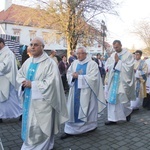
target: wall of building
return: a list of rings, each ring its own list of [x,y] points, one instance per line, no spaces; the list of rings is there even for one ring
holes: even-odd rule
[[[45,48],[47,51],[50,50],[67,50],[66,42],[64,37],[61,37],[61,33],[55,30],[50,29],[46,29],[33,27],[25,26],[10,24],[6,24],[2,23],[4,24],[0,24],[0,33],[3,34],[11,35],[16,36],[20,36],[20,45],[29,45],[31,40],[36,36],[41,37],[45,40]],[[98,41],[97,43],[96,40],[94,46],[90,47],[87,47],[87,52],[90,54],[95,54],[99,53],[101,54],[103,53],[102,49],[102,45],[100,48]],[[79,45],[76,47],[82,46],[81,44],[77,44]]]
[[[60,32],[58,32],[55,30],[39,28],[26,26],[17,25],[9,24],[4,24],[4,23],[0,25],[0,30],[2,31],[3,29],[3,34],[11,35],[20,36],[20,44],[23,45],[29,45],[31,40],[37,36],[43,38],[45,42],[45,49],[49,50],[52,49],[61,50],[66,49],[65,44],[66,46],[65,40],[62,36],[61,38]]]

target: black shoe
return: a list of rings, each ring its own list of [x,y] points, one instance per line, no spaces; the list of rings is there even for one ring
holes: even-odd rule
[[[108,121],[104,123],[106,124],[104,125],[116,125],[117,123],[118,122]]]
[[[131,119],[131,114],[126,117],[126,121],[129,122]]]
[[[74,136],[66,133],[63,133],[60,138],[61,139],[65,139],[69,137]]]
[[[0,119],[0,123],[3,123],[3,121],[4,120]]]
[[[135,109],[132,110],[134,111],[139,111],[139,108],[135,108]]]
[[[22,114],[19,119],[19,121],[22,121]]]

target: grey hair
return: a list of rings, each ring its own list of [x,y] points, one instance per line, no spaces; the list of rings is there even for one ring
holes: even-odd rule
[[[40,41],[43,47],[45,46],[44,41],[41,37],[36,37],[32,40],[36,40]]]
[[[83,52],[87,53],[87,51],[85,47],[83,46],[79,47],[78,47],[76,51],[77,53],[79,49],[82,50],[83,50]]]

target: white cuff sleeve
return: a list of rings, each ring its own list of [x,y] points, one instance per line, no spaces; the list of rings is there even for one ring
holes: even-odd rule
[[[115,67],[115,70],[121,71],[122,66],[122,62],[123,61],[119,60]]]
[[[37,85],[36,81],[32,81],[31,83],[32,85],[31,92],[32,90],[31,94],[32,92],[31,96],[31,99],[35,100],[38,99],[43,99],[44,98]]]
[[[84,75],[78,75],[78,88],[80,89],[84,88],[88,88],[89,87],[84,77]]]
[[[71,78],[68,82],[69,86],[72,86],[70,87],[74,86],[74,80],[72,83],[73,77],[71,75]]]

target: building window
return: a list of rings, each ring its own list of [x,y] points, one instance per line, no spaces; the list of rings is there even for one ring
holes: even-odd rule
[[[61,38],[63,39],[63,46],[66,47],[67,47],[67,41],[65,37]]]
[[[62,40],[62,33],[60,32],[56,32],[56,43],[60,44]]]
[[[13,34],[16,36],[20,36],[20,33],[21,29],[13,29]]]
[[[36,31],[34,30],[29,30],[30,36],[30,41],[32,41],[36,36]]]
[[[44,43],[47,44],[49,43],[49,38],[50,36],[48,32],[42,32],[43,40],[44,38]]]

